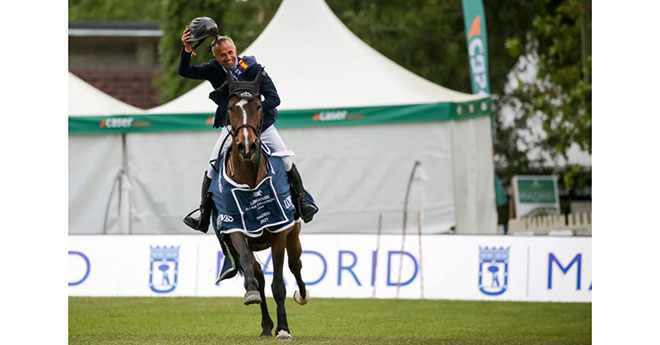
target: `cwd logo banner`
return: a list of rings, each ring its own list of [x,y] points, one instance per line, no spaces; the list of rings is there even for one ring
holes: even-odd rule
[[[302,276],[313,297],[437,299],[591,302],[591,237],[539,237],[434,235],[408,236],[402,245],[401,235],[365,235],[312,234],[301,236],[303,269]],[[243,277],[238,276],[215,285],[224,258],[215,235],[113,235],[91,236],[69,236],[69,296],[244,296]],[[273,273],[272,260],[269,249],[255,253],[265,273],[267,296],[272,296],[270,289]],[[289,298],[297,288],[295,280],[285,264],[284,277]]]
[[[487,39],[486,24],[482,1],[480,0],[462,0],[462,4],[463,10],[470,69],[472,90],[473,94],[490,94],[489,83]]]

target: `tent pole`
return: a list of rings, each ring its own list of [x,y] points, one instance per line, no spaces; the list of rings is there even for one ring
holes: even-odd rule
[[[377,243],[375,255],[374,260],[373,277],[372,281],[373,289],[372,298],[376,298],[376,282],[377,266],[380,243],[380,239],[382,230],[382,215],[380,212],[378,216],[377,238]]]
[[[131,185],[127,174],[128,168],[126,137],[126,133],[122,133],[122,168],[120,174],[120,195],[119,200],[120,204],[119,211],[119,233],[124,234],[131,234],[130,223],[130,197]]]

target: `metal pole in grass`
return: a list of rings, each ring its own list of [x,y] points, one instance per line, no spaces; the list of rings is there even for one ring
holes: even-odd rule
[[[422,238],[421,211],[418,211],[417,214],[418,235],[419,257],[419,266],[420,282],[421,296],[422,300],[424,297],[423,272],[422,266],[423,268],[422,261]]]
[[[415,172],[415,171],[420,164],[420,161],[415,161],[413,168],[410,175],[407,187],[404,201],[403,226],[401,246],[399,268],[398,272],[397,287],[396,297],[399,298],[399,295],[401,283],[401,276],[402,270],[403,254],[405,243],[406,230],[407,220],[407,211],[409,194]]]
[[[374,261],[373,276],[372,281],[373,289],[372,298],[375,298],[376,294],[376,282],[377,266],[379,251],[380,240],[382,225],[382,215],[380,212],[378,216],[377,238],[377,245],[375,255],[373,259]]]

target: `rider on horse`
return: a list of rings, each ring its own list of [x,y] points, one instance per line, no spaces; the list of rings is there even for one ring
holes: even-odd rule
[[[188,27],[183,31],[182,40],[184,47],[182,51],[179,67],[179,75],[192,79],[202,79],[210,81],[215,91],[211,93],[210,97],[217,105],[213,128],[222,127],[221,133],[212,151],[210,161],[216,160],[221,149],[223,154],[229,149],[231,140],[224,141],[231,130],[227,118],[227,111],[229,96],[226,71],[230,72],[235,80],[252,81],[263,67],[251,56],[237,57],[236,48],[232,39],[226,36],[218,36],[219,32],[216,23],[209,17],[200,17],[194,19]],[[264,99],[262,103],[263,120],[261,128],[261,140],[275,153],[281,153],[297,212],[306,223],[312,220],[317,208],[307,200],[301,177],[291,157],[293,153],[289,151],[274,125],[278,112],[276,108],[279,104],[280,100],[272,80],[264,71],[261,85],[259,90]],[[199,210],[201,214],[199,218],[192,217],[191,213],[183,219],[184,223],[195,230],[207,232],[213,203],[212,199],[208,190],[211,183],[211,174],[212,166],[210,163],[203,177],[202,190],[202,198]],[[190,62],[193,49],[200,45],[208,36],[214,39],[212,44],[213,58],[207,63],[191,66]],[[193,42],[199,42],[193,47]]]

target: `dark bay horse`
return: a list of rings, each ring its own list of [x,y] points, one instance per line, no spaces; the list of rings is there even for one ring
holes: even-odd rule
[[[243,300],[246,305],[259,303],[261,307],[262,321],[262,336],[272,336],[273,322],[268,313],[264,290],[265,286],[264,275],[260,265],[255,259],[253,252],[271,248],[273,267],[272,293],[277,305],[277,326],[275,332],[277,339],[291,340],[285,308],[286,289],[283,278],[283,270],[285,250],[288,256],[288,265],[296,280],[299,290],[294,293],[294,300],[301,305],[306,304],[310,297],[301,276],[302,264],[300,260],[302,250],[299,238],[301,224],[298,220],[291,227],[275,233],[265,230],[259,238],[249,237],[239,231],[226,234],[238,255],[239,270],[243,273],[246,292]],[[253,82],[235,81],[228,72],[229,95],[228,116],[231,127],[232,144],[225,162],[224,168],[228,176],[237,183],[247,185],[252,190],[267,176],[267,158],[262,151],[260,137],[262,117],[261,102],[259,91],[263,70],[261,70]]]

